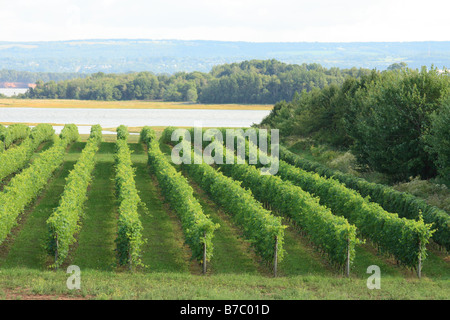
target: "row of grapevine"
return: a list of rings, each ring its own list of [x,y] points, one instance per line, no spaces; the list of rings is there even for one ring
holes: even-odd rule
[[[316,162],[305,159],[289,151],[286,147],[279,146],[280,158],[290,164],[306,171],[315,172],[326,178],[334,178],[347,187],[356,191],[362,196],[379,205],[386,211],[398,214],[399,217],[419,221],[423,219],[424,223],[431,225],[432,234],[431,239],[440,246],[448,251],[450,250],[450,215],[445,211],[434,206],[428,205],[425,201],[405,192],[400,192],[388,186],[369,182],[367,180],[360,178],[334,170]],[[270,142],[270,133],[267,136]],[[258,131],[258,129],[252,128],[254,130]]]
[[[117,135],[117,140],[123,140],[127,141],[129,136],[128,126],[121,125],[116,129]]]
[[[194,258],[203,262],[204,266],[211,258],[213,254],[213,245],[212,241],[214,232],[219,226],[211,221],[209,217],[203,213],[202,207],[193,194],[193,190],[186,179],[167,161],[164,155],[160,150],[158,142],[155,138],[155,134],[150,127],[144,127],[141,133],[141,140],[148,146],[148,158],[149,164],[156,176],[163,194],[179,217],[180,218],[185,237],[186,242],[190,247]]]
[[[143,227],[139,218],[138,207],[141,201],[137,191],[134,178],[135,174],[132,166],[131,153],[127,144],[128,131],[125,126],[120,126],[117,130],[117,137],[115,161],[115,166],[116,172],[115,181],[119,205],[118,232],[116,241],[119,258],[119,263],[122,265],[128,264],[130,267],[142,264],[140,259],[141,247],[143,243],[142,232]]]
[[[79,135],[78,128],[75,124],[66,124],[62,130],[59,136],[60,139],[65,141],[67,142],[66,145],[67,146],[71,143],[76,141],[79,139]]]
[[[400,263],[406,266],[417,269],[420,278],[421,264],[426,258],[426,247],[433,232],[430,225],[425,223],[420,217],[417,221],[399,217],[398,214],[385,211],[378,203],[370,202],[354,190],[350,189],[335,179],[323,177],[315,173],[311,173],[291,165],[279,159],[279,167],[277,175],[283,179],[289,181],[307,191],[320,198],[320,203],[330,208],[334,214],[345,217],[358,228],[358,232],[375,244],[380,252],[392,255]],[[260,151],[258,157],[269,157]],[[235,140],[244,139],[241,135]],[[248,150],[249,142],[245,141]]]
[[[333,215],[331,210],[320,205],[318,200],[300,188],[275,176],[263,175],[254,167],[247,164],[241,164],[229,165],[218,165],[225,174],[242,183],[243,187],[251,189],[250,195],[286,216],[293,221],[319,250],[334,264],[339,267],[345,267],[348,273],[355,254],[355,248],[358,242],[356,235],[356,227],[348,222],[345,218]],[[218,201],[223,201],[225,205],[232,200],[223,185],[219,185],[218,178],[221,174],[217,172],[208,165],[188,165],[187,170],[191,172],[206,190],[211,193],[210,189],[217,185],[221,187],[212,189],[219,194]],[[174,144],[170,138],[175,128],[167,128],[163,133],[162,140]],[[227,155],[227,149],[217,141],[212,143],[213,149],[218,150],[222,148],[224,160]],[[242,201],[240,194],[236,201]]]
[[[266,262],[275,263],[279,262],[283,259],[284,253],[283,246],[285,226],[282,225],[281,218],[275,216],[269,211],[263,208],[262,204],[254,198],[251,191],[241,187],[240,183],[224,175],[207,164],[203,163],[201,164],[184,164],[183,166],[188,173],[212,198],[217,203],[223,207],[226,211],[232,215],[234,221],[243,228],[245,237],[250,240],[257,252]],[[190,148],[190,142],[184,141],[189,144],[188,148]]]
[[[30,127],[26,125],[22,124],[13,124],[7,127],[0,125],[0,154],[4,150],[9,148],[12,144],[19,140],[24,139],[28,137],[30,132]]]
[[[378,204],[370,202],[355,191],[347,188],[338,181],[332,178],[325,178],[320,176],[316,173],[311,173],[292,166],[281,160],[278,175],[283,179],[288,180],[319,197],[321,203],[330,207],[334,214],[345,216],[350,222],[355,224],[361,234],[375,243],[380,251],[393,255],[401,264],[414,268],[418,266],[419,261],[423,261],[426,257],[426,247],[432,234],[430,227],[421,220],[416,221],[404,218],[400,218],[397,214],[387,212]]]
[[[50,141],[54,136],[54,130],[52,126],[48,124],[39,124],[31,130],[30,135],[17,147],[8,149],[8,150],[0,154],[0,181],[11,174],[21,169],[27,165],[31,157],[40,144],[46,141]]]
[[[0,244],[4,241],[12,229],[17,223],[17,218],[24,210],[38,195],[47,183],[53,173],[63,162],[66,149],[70,143],[78,139],[78,130],[76,126],[72,125],[67,125],[63,130],[61,134],[61,138],[57,138],[53,147],[41,153],[31,165],[13,178],[0,194]]]
[[[436,231],[432,236],[433,241],[450,251],[450,215],[445,211],[433,206],[428,205],[425,201],[405,192],[400,192],[388,186],[369,182],[364,179],[356,177],[350,174],[343,173],[326,167],[322,164],[305,159],[291,152],[284,147],[280,147],[280,158],[292,165],[308,171],[316,172],[320,175],[328,178],[332,177],[344,184],[349,188],[356,190],[364,197],[369,196],[371,201],[376,202],[382,206],[386,211],[398,213],[400,217],[404,217],[410,219],[418,220],[421,214],[425,223],[433,223],[432,229]]]
[[[102,137],[100,125],[96,125],[91,127],[91,134],[77,162],[67,178],[65,187],[58,206],[53,212],[47,221],[49,233],[48,240],[48,252],[55,257],[54,267],[58,267],[63,263],[68,254],[70,246],[75,242],[74,235],[80,230],[79,222],[83,213],[83,205],[87,197],[87,190],[92,178],[92,172],[95,166],[95,156],[98,150]]]
[[[221,165],[222,170],[228,175],[235,179],[243,182],[243,186],[252,190],[254,196],[259,200],[265,203],[270,207],[288,217],[295,223],[310,240],[328,259],[333,264],[338,267],[346,268],[346,272],[348,273],[355,256],[355,248],[358,243],[355,226],[350,224],[345,218],[336,216],[327,208],[320,205],[318,200],[300,188],[283,181],[278,177],[269,175],[261,175],[259,171],[254,167],[246,164],[237,164],[235,165]]]

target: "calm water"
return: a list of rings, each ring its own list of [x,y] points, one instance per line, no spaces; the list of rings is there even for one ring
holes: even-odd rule
[[[271,111],[265,110],[214,110],[182,109],[72,109],[28,108],[0,108],[0,122],[55,123],[61,124],[72,123],[79,125],[88,125],[85,127],[79,127],[80,133],[89,133],[90,125],[99,124],[103,127],[116,127],[122,124],[132,127],[149,125],[150,126],[192,126],[215,127],[248,127],[255,123],[259,123]],[[60,129],[55,126],[55,130]]]
[[[10,97],[16,95],[20,93],[24,93],[29,89],[27,88],[0,88],[0,94],[4,94],[5,96]]]

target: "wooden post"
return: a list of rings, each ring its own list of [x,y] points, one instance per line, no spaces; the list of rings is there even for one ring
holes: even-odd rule
[[[129,270],[132,271],[132,259],[131,248],[129,248],[128,253],[129,266]]]
[[[347,239],[347,253],[346,270],[346,276],[349,277],[350,271],[350,241],[351,240]]]
[[[55,239],[56,244],[55,255],[55,269],[58,269],[57,263],[58,255],[58,248],[59,244],[58,243],[58,238],[56,234]]]
[[[422,267],[421,250],[421,241],[419,241],[419,255],[418,259],[419,259],[418,263],[417,274],[419,279],[421,279],[421,271]]]
[[[206,274],[207,270],[207,265],[206,261],[207,257],[207,253],[206,238],[206,232],[204,232],[204,242],[203,259],[203,274]]]
[[[279,237],[275,236],[275,243],[274,260],[274,277],[277,277],[277,270],[278,254],[278,238]]]

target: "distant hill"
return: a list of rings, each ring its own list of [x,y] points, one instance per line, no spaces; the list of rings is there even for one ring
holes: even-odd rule
[[[5,69],[0,69],[0,88],[22,88],[35,87],[36,81],[40,80],[45,82],[54,81],[59,81],[72,79],[77,78],[83,78],[87,76],[87,74],[74,73],[42,72],[37,72],[21,71]]]
[[[211,41],[153,40],[142,39],[138,40],[115,39],[113,40],[88,40],[41,42],[0,42],[0,69],[39,72],[92,73],[96,72],[119,73],[135,71],[150,71],[154,73],[174,73],[180,71],[198,71],[207,72],[216,65],[253,59],[274,59],[291,64],[318,63],[327,68],[335,67],[344,68],[364,68],[384,70],[393,63],[406,62],[410,68],[430,67],[433,63],[437,68],[450,67],[450,42],[407,42],[327,43],[262,43]]]

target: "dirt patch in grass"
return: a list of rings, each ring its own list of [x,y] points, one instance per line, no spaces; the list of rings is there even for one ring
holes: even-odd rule
[[[55,294],[36,294],[32,293],[30,289],[17,288],[15,289],[3,289],[4,295],[3,299],[8,300],[89,300],[93,298],[93,296],[89,296],[71,295],[63,294],[59,295]]]

